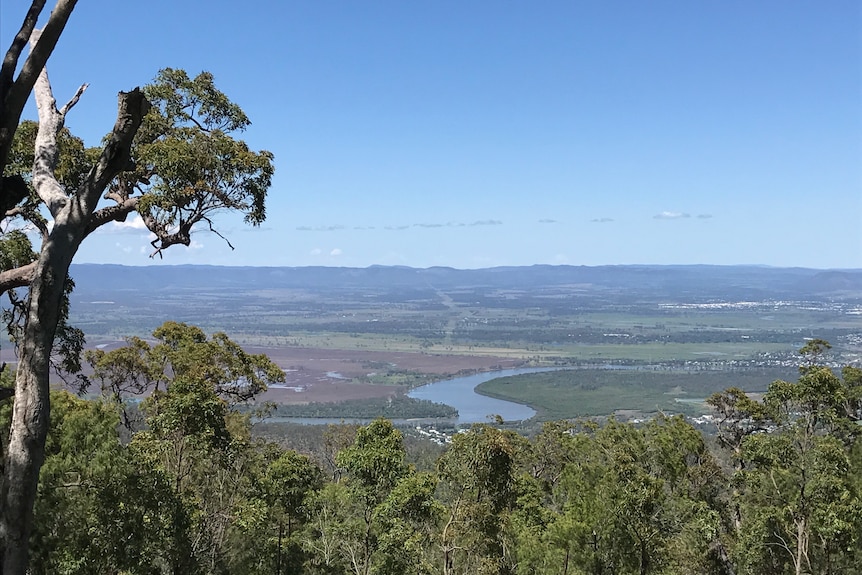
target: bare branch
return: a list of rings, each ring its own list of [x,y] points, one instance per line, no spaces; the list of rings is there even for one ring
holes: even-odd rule
[[[17,206],[13,208],[6,211],[3,217],[5,219],[12,218],[20,216],[25,216],[28,212],[28,210],[22,206]]]
[[[45,0],[35,0],[31,5],[20,28],[4,58],[0,72],[0,102],[5,99],[6,94],[11,86],[15,70],[21,53],[24,47],[27,43],[36,24],[39,16],[45,5]]]
[[[136,188],[133,184],[131,187],[126,179],[119,178],[113,182],[104,195],[104,199],[112,200],[119,204],[128,200]],[[130,193],[130,186],[133,190]]]
[[[12,140],[28,97],[40,73],[54,49],[59,38],[78,0],[58,0],[37,44],[33,47],[18,76],[13,83],[4,85],[0,97],[0,167],[5,166],[11,148]],[[1,73],[8,75],[6,80],[10,82],[21,51],[26,43],[26,39],[17,47],[19,36],[26,32],[28,40],[45,2],[34,1],[21,29],[4,61]]]
[[[102,193],[111,181],[122,171],[129,168],[130,163],[131,143],[144,117],[151,107],[150,103],[139,89],[136,88],[129,92],[120,92],[118,96],[119,102],[118,117],[111,135],[101,155],[98,163],[90,172],[75,196],[77,209],[87,214],[81,214],[81,219],[91,215]]]
[[[69,200],[65,191],[56,178],[54,173],[59,159],[59,147],[57,141],[57,136],[63,127],[65,118],[57,108],[56,103],[48,77],[46,68],[42,68],[34,85],[34,91],[39,119],[39,123],[34,150],[33,183],[36,192],[48,208],[54,218]],[[42,32],[34,29],[31,39],[31,45],[35,47],[38,43]]]
[[[156,237],[150,244],[156,249],[150,254],[150,258],[154,258],[157,254],[162,259],[164,250],[173,245],[182,245],[189,246],[191,242],[190,234],[192,225],[198,220],[184,220],[180,219],[180,223],[176,231],[170,233],[165,226],[150,214],[140,214],[146,226]]]
[[[213,233],[218,236],[225,241],[232,251],[235,249],[229,240],[214,228],[212,221],[206,217],[202,217],[203,220],[207,222],[209,227],[209,231]]]
[[[30,218],[30,223],[35,226],[40,233],[41,238],[42,242],[48,241],[49,233],[47,223],[44,219],[40,218]]]
[[[0,295],[12,289],[28,286],[32,278],[37,264],[37,260],[24,266],[0,272]]]
[[[125,221],[127,216],[136,209],[140,197],[128,198],[124,201],[113,206],[110,206],[100,209],[93,213],[84,236],[88,235],[103,225],[109,222],[114,221],[120,222]]]
[[[86,90],[90,84],[86,83],[78,88],[76,92],[73,96],[59,111],[59,112],[64,118],[70,109],[77,104],[80,98]]]

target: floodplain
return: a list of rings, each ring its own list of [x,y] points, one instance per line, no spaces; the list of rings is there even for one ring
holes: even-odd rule
[[[734,266],[540,266],[483,270],[419,269],[397,267],[347,268],[242,268],[199,266],[152,266],[147,268],[77,265],[71,270],[77,286],[72,296],[72,323],[85,331],[90,345],[110,349],[131,335],[146,337],[166,319],[197,325],[209,333],[221,331],[250,351],[268,354],[287,374],[286,386],[271,389],[263,399],[287,406],[290,414],[336,413],[349,416],[352,402],[364,413],[397,397],[404,412],[421,415],[423,407],[403,404],[407,390],[426,383],[455,376],[523,366],[552,366],[578,369],[489,382],[479,392],[529,405],[544,419],[655,412],[696,413],[698,400],[732,385],[759,392],[777,378],[794,378],[798,350],[810,337],[831,341],[834,365],[857,362],[862,355],[862,271],[834,271]],[[341,404],[337,409],[320,409],[326,403]]]

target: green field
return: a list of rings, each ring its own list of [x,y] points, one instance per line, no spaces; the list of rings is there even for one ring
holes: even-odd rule
[[[727,371],[668,371],[589,369],[574,369],[530,374],[495,379],[477,386],[477,392],[490,396],[525,404],[537,410],[537,419],[544,420],[570,419],[579,417],[604,416],[623,412],[629,415],[648,414],[660,411],[670,414],[683,413],[693,415],[704,411],[703,400],[712,394],[733,386],[753,392],[764,391],[774,379],[796,379],[795,370],[765,370],[750,369],[743,372]]]

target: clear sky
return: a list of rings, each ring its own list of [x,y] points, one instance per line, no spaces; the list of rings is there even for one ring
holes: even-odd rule
[[[189,249],[177,245],[166,252],[163,264],[368,266],[374,264],[471,268],[531,264],[756,264],[826,268],[862,268],[862,4],[857,0],[651,1],[307,0],[271,1],[81,0],[48,66],[57,99],[65,102],[84,81],[91,85],[66,124],[93,146],[114,124],[117,92],[148,82],[163,66],[213,72],[218,86],[246,110],[254,125],[243,135],[252,147],[275,153],[276,173],[268,202],[268,221],[258,229],[245,229],[237,217],[218,220],[236,250],[211,233],[200,231]],[[75,262],[150,264],[147,236],[131,221],[88,237]],[[4,52],[30,2],[1,0],[0,30]]]

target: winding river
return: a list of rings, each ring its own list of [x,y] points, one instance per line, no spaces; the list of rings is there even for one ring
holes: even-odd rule
[[[553,370],[558,368],[520,368],[481,373],[432,383],[411,390],[407,395],[412,398],[428,400],[452,406],[458,410],[459,416],[456,421],[459,424],[467,424],[487,422],[495,415],[499,415],[506,421],[513,421],[529,419],[535,415],[536,411],[525,405],[481,395],[475,392],[476,385],[502,377]]]
[[[489,422],[495,415],[499,415],[506,421],[516,421],[528,419],[534,416],[536,412],[531,408],[525,405],[481,395],[474,391],[479,384],[501,377],[554,370],[561,368],[518,368],[481,373],[436,382],[416,388],[407,393],[409,397],[428,400],[449,405],[457,409],[459,413],[458,418],[450,420],[453,424],[465,425]],[[329,423],[353,423],[366,424],[371,420],[344,418],[300,418],[275,416],[267,418],[267,422],[283,422],[310,425],[321,425]],[[417,421],[404,419],[394,419],[392,423],[401,424]]]

